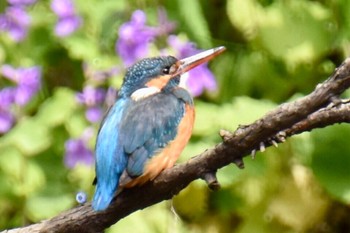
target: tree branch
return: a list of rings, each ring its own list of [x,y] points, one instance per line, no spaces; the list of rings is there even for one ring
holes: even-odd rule
[[[125,190],[119,194],[113,203],[105,212],[93,212],[90,203],[66,211],[51,219],[26,227],[3,231],[9,233],[32,232],[100,232],[135,211],[165,200],[170,199],[195,179],[203,178],[214,189],[219,186],[215,174],[218,169],[233,163],[243,168],[243,157],[258,149],[263,149],[292,135],[341,122],[350,122],[350,103],[339,100],[339,95],[350,86],[350,61],[348,57],[326,81],[318,85],[312,93],[291,103],[281,105],[250,125],[240,127],[233,133],[221,131],[223,142],[184,163],[164,171],[152,182],[147,183],[143,186]]]

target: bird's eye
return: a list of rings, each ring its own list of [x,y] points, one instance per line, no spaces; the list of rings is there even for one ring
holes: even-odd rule
[[[176,73],[177,67],[175,63],[174,65],[165,67],[164,69],[163,67],[162,73],[165,74],[173,74],[175,71]]]
[[[168,66],[164,68],[163,67],[162,73],[165,74],[169,74],[170,72],[170,67]]]

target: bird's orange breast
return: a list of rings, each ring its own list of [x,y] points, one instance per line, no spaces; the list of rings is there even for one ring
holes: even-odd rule
[[[168,145],[155,155],[147,162],[142,175],[134,179],[125,185],[124,187],[129,188],[137,185],[141,185],[147,181],[152,180],[162,171],[173,166],[185,147],[189,140],[191,136],[194,123],[195,113],[193,105],[186,104],[184,117],[182,119],[179,124],[178,129],[177,135]]]

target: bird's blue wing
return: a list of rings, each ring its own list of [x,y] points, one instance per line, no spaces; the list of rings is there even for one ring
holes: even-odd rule
[[[184,102],[172,95],[160,93],[135,102],[128,107],[128,111],[124,113],[121,121],[120,132],[122,136],[120,139],[125,152],[128,156],[128,162],[126,171],[130,177],[136,177],[142,174],[146,162],[161,149],[165,147],[172,140],[176,137],[178,126],[184,114],[184,110],[185,106]]]
[[[102,210],[106,209],[112,200],[119,184],[119,180],[122,173],[126,172],[129,177],[136,177],[142,175],[145,164],[156,152],[163,148],[176,137],[178,126],[184,114],[185,108],[185,102],[173,95],[160,93],[137,101],[129,99],[119,99],[113,107],[109,111],[103,122],[97,137],[96,148],[96,171],[97,181],[95,194],[93,200],[92,205],[95,210]]]
[[[126,167],[127,161],[127,156],[124,151],[123,147],[120,142],[120,138],[122,134],[119,129],[121,120],[124,112],[130,100],[124,99],[119,99],[108,112],[104,120],[101,125],[97,138],[95,151],[96,157],[96,174],[97,180],[96,189],[92,203],[92,207],[96,210],[102,210],[106,209],[112,200],[119,184],[119,180],[120,176]]]

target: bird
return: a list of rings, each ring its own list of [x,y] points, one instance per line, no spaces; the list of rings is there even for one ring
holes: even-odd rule
[[[193,98],[180,81],[183,74],[201,64],[207,62],[221,53],[226,49],[223,45],[180,60],[172,56],[161,56],[142,59],[127,69],[116,102],[110,107],[101,123],[96,139],[95,152],[95,170],[96,176],[94,182],[96,187],[92,202],[92,208],[96,211],[102,211],[108,208],[116,194],[125,188],[131,188],[135,186],[140,186],[156,177],[164,170],[173,166],[191,137],[195,115]]]

